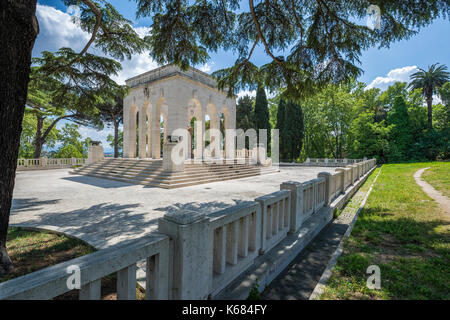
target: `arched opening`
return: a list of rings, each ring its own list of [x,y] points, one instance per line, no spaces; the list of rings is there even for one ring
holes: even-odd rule
[[[221,134],[220,137],[220,150],[224,150],[225,148],[225,128],[226,130],[225,121],[225,117],[224,113],[220,113],[219,116],[219,129]]]
[[[189,154],[191,159],[193,159],[195,155],[195,151],[198,145],[197,144],[197,130],[198,122],[197,124],[197,119],[194,115],[194,117],[192,117],[187,128],[190,135],[190,143]]]
[[[163,155],[163,149],[164,143],[166,139],[166,132],[167,120],[163,114],[161,112],[160,117],[160,156],[162,159]]]
[[[211,142],[210,132],[209,130],[211,127],[211,119],[208,113],[207,115],[206,113],[205,118],[205,148],[209,146]]]

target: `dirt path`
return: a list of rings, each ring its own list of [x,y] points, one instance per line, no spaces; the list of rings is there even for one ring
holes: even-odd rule
[[[429,184],[423,180],[421,178],[422,173],[426,170],[430,168],[429,167],[418,170],[414,175],[414,178],[416,182],[424,191],[426,193],[437,202],[444,211],[448,214],[450,214],[450,199],[445,196],[440,192],[435,189]]]

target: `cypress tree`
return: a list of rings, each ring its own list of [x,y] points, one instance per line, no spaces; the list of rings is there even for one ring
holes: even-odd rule
[[[277,111],[277,120],[276,127],[279,131],[279,153],[280,160],[285,159],[286,159],[286,145],[288,141],[287,137],[286,124],[286,104],[284,100],[280,98],[280,100]]]
[[[303,144],[304,131],[303,114],[301,106],[295,102],[289,101],[286,106],[285,119],[285,128],[286,134],[282,136],[287,138],[285,138],[287,142],[283,144],[286,146],[286,156],[291,160],[289,161],[294,161],[299,158],[300,154]]]
[[[259,141],[259,129],[267,129],[267,151],[271,150],[270,149],[271,136],[270,132],[271,128],[269,119],[270,117],[268,106],[268,103],[264,87],[259,85],[258,87],[255,104],[254,114],[254,118],[255,128],[258,134],[258,143]]]

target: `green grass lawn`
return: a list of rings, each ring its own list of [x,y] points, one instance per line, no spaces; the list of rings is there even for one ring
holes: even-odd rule
[[[7,243],[7,250],[10,257],[14,264],[15,270],[6,276],[0,278],[0,283],[22,276],[29,273],[88,254],[95,252],[94,248],[80,240],[74,239],[61,235],[44,231],[31,231],[18,228],[11,228],[8,230]],[[113,300],[117,298],[116,289],[116,283],[117,275],[115,273],[101,279],[102,300]],[[78,300],[79,290],[73,290],[54,299],[63,300]],[[138,287],[136,291],[138,300],[143,300],[145,297],[145,292],[142,288]]]
[[[431,184],[434,188],[442,193],[446,196],[450,198],[450,162],[443,162],[434,164],[431,168],[426,170],[422,175],[422,179]]]
[[[69,238],[65,236],[43,231],[30,231],[19,228],[9,228],[7,238],[7,250],[10,257],[14,264],[15,268],[14,272],[4,277],[0,277],[0,283],[44,268],[53,265],[81,256],[94,252],[95,249],[79,240]]]
[[[416,163],[412,164],[402,164],[384,165],[365,206],[361,211],[351,235],[344,243],[344,253],[339,259],[326,289],[320,299],[450,299],[450,217],[441,210],[435,201],[429,198],[414,181],[413,175],[419,168],[432,167],[431,172],[447,172],[448,177],[449,168],[448,164],[436,163]],[[366,281],[369,276],[366,271],[369,265],[379,265],[381,272],[381,290],[367,288]],[[448,179],[438,179],[442,189],[449,190],[450,184]]]

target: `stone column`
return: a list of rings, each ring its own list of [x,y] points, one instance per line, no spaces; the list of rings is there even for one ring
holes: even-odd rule
[[[337,187],[341,189],[341,193],[345,193],[345,187],[346,173],[345,169],[341,168],[338,168],[334,170],[339,173],[341,174],[339,182],[341,186]]]
[[[331,178],[331,174],[328,172],[320,172],[317,177],[321,177],[325,178],[325,202],[324,206],[328,206],[330,204],[331,200]]]
[[[212,248],[212,241],[208,223],[209,219],[206,218],[205,213],[186,210],[183,211],[170,212],[160,219],[158,225],[158,232],[169,235],[173,244],[173,253],[172,270],[170,270],[172,280],[171,291],[169,298],[177,300],[192,300],[207,299],[211,290],[212,276],[212,259],[213,255]]]
[[[291,207],[291,211],[290,232],[293,233],[299,230],[302,224],[308,217],[304,215],[303,208],[303,186],[300,182],[288,181],[284,182],[280,185],[280,190],[289,190],[291,193],[291,199],[290,203]]]
[[[123,119],[123,158],[130,158],[130,148],[129,139],[130,141],[129,132],[130,110],[130,98],[125,96],[124,100]]]
[[[146,152],[146,135],[147,131],[146,122],[146,109],[145,105],[141,105],[139,109],[139,144],[138,155],[140,159],[145,158],[147,157]]]
[[[161,126],[160,119],[161,118],[160,107],[159,102],[155,102],[155,106],[152,111],[151,124],[150,128],[151,132],[151,147],[150,145],[151,157],[154,159],[159,159],[161,158],[160,149],[160,141],[161,137],[160,124]]]
[[[183,172],[184,170],[184,156],[179,156],[178,151],[177,151],[179,147],[179,143],[174,143],[167,141],[163,146],[163,167],[164,171],[171,172]],[[182,143],[184,142],[179,142]]]
[[[100,161],[104,159],[104,154],[103,147],[99,144],[93,143],[92,145],[88,147],[88,164],[92,164],[96,162]]]

